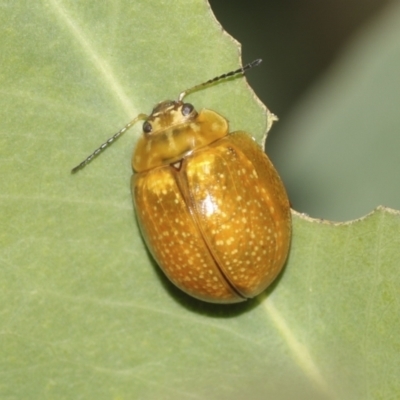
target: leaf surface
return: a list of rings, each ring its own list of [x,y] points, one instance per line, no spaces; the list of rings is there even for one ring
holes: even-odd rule
[[[74,2],[50,0],[39,2],[5,2],[0,17],[2,65],[1,80],[0,166],[2,171],[0,228],[0,365],[0,398],[115,399],[227,399],[302,398],[306,399],[387,397],[399,390],[396,371],[399,344],[398,296],[399,276],[393,273],[399,264],[399,213],[381,209],[361,221],[339,226],[315,222],[295,214],[293,245],[286,269],[274,287],[255,300],[231,307],[200,303],[172,287],[152,261],[140,237],[132,209],[130,189],[130,155],[140,127],[134,128],[77,175],[70,175],[70,169],[138,113],[149,112],[156,102],[177,96],[183,89],[238,67],[238,46],[218,26],[205,1]],[[245,129],[261,140],[267,125],[267,115],[241,77],[192,94],[189,99],[199,107],[215,109],[230,120],[232,129]]]

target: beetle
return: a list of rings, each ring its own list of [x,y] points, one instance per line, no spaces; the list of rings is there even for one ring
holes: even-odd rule
[[[139,120],[144,120],[142,134],[133,153],[132,166],[134,173],[131,180],[132,195],[138,222],[145,241],[153,257],[172,283],[191,296],[207,302],[225,304],[241,302],[258,295],[270,285],[282,270],[288,254],[291,238],[291,215],[289,201],[283,184],[274,166],[250,134],[243,131],[229,132],[228,120],[216,112],[208,109],[197,111],[192,104],[182,101],[188,93],[223,79],[239,74],[259,64],[262,60],[256,60],[240,69],[224,74],[182,92],[176,100],[162,101],[155,106],[150,115],[140,114],[96,150],[71,172],[77,172]]]

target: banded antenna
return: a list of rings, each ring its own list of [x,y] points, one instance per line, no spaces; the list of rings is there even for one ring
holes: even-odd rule
[[[145,114],[139,114],[139,115],[122,128],[121,130],[116,133],[99,147],[90,155],[83,161],[78,165],[71,170],[72,175],[84,167],[89,163],[100,153],[107,147],[110,145],[124,133],[130,128],[138,121],[141,120],[145,120],[148,116]]]
[[[262,61],[262,59],[257,59],[250,63],[249,63],[242,67],[238,69],[221,75],[211,79],[205,82],[192,87],[188,89],[183,92],[181,92],[178,98],[178,101],[182,101],[185,96],[192,92],[204,87],[221,80],[240,74],[243,74],[248,70],[259,65]]]
[[[99,154],[106,148],[114,142],[123,134],[137,122],[140,120],[146,120],[149,116],[141,113],[105,142],[100,146],[82,162],[71,170],[72,175],[83,168],[95,158]],[[178,101],[181,102],[185,96],[194,91],[198,90],[218,81],[240,74],[244,74],[248,70],[259,65],[262,61],[261,59],[257,59],[252,62],[247,64],[239,69],[225,73],[221,75],[211,79],[205,82],[192,87],[180,93],[178,97]]]

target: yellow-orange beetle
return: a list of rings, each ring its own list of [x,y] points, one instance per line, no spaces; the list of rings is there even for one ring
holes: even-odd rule
[[[240,69],[213,79],[182,93],[176,101],[164,101],[155,106],[150,116],[141,114],[105,143],[83,162],[72,171],[76,173],[104,148],[140,119],[145,119],[142,135],[133,154],[132,194],[141,231],[153,256],[169,279],[187,294],[204,301],[216,303],[237,303],[256,296],[269,286],[282,269],[288,253],[291,235],[291,217],[289,204],[285,189],[277,172],[268,158],[248,133],[240,131],[229,133],[228,121],[216,112],[206,109],[197,112],[191,104],[183,102],[184,96],[190,91],[220,79],[240,73],[257,64],[262,60],[257,60]]]

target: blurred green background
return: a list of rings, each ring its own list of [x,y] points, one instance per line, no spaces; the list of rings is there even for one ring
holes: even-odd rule
[[[294,209],[314,217],[343,221],[361,217],[380,205],[400,209],[399,160],[398,151],[400,147],[400,118],[398,110],[400,103],[400,7],[398,1],[377,0],[323,1],[308,0],[290,1],[271,0],[255,1],[232,0],[228,2],[221,0],[210,0],[211,7],[225,30],[242,43],[243,63],[261,57],[264,61],[260,68],[248,74],[248,80],[259,97],[280,119],[268,136],[266,149],[284,180]]]
[[[1,35],[2,130],[0,138],[2,185],[0,232],[1,264],[0,272],[1,358],[0,399],[131,399],[230,399],[341,399],[393,398],[399,391],[398,372],[399,327],[398,274],[400,240],[398,215],[380,211],[362,223],[333,226],[295,217],[293,242],[288,265],[276,283],[258,299],[229,308],[201,303],[172,287],[147,253],[135,222],[128,182],[132,173],[129,163],[137,127],[82,172],[72,177],[68,171],[138,112],[149,110],[157,99],[165,99],[197,81],[236,64],[237,47],[219,33],[203,0],[169,2],[158,0],[24,2],[2,2]],[[257,94],[281,119],[271,132],[267,147],[288,188],[294,208],[314,216],[343,220],[362,216],[381,203],[400,209],[398,187],[400,32],[400,2],[374,3],[289,3],[251,2],[238,9],[233,1],[212,5],[224,28],[243,43],[244,62],[262,56],[264,64],[247,75]],[[192,98],[199,107],[208,106],[231,118],[233,126],[261,134],[265,119],[240,79],[196,93]]]

